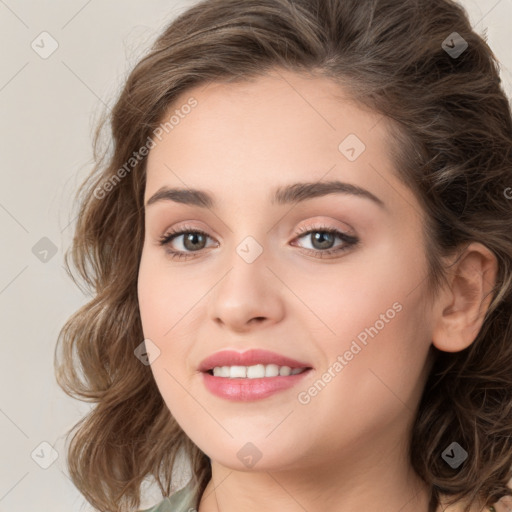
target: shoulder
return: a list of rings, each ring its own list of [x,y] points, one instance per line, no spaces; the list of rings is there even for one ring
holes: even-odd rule
[[[500,500],[491,506],[486,506],[483,501],[480,501],[473,503],[467,508],[465,504],[460,502],[450,505],[446,503],[445,499],[441,499],[441,502],[435,512],[466,512],[467,509],[469,512],[512,512],[512,509],[507,506],[511,503],[505,499]]]
[[[508,496],[505,496],[496,503],[494,505],[495,511],[498,512],[510,512],[512,509],[512,497]]]
[[[174,493],[169,497],[164,498],[160,503],[149,509],[140,510],[139,512],[191,512],[191,510],[196,509],[199,500],[191,481],[186,486]]]

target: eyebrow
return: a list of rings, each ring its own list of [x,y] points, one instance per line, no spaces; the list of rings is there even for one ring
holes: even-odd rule
[[[356,196],[370,200],[385,209],[385,203],[379,198],[367,190],[355,185],[335,180],[336,181],[310,182],[302,182],[279,187],[275,189],[271,197],[271,204],[284,205],[292,203],[299,202],[336,193]],[[146,207],[161,201],[172,201],[178,203],[212,209],[216,209],[216,202],[212,195],[205,191],[196,189],[171,188],[164,186],[159,189],[146,203]]]

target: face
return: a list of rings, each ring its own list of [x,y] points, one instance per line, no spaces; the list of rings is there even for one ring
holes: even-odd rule
[[[160,351],[150,366],[157,385],[172,415],[195,444],[213,460],[229,468],[248,468],[244,454],[260,455],[259,469],[294,468],[359,460],[369,446],[392,453],[409,427],[428,372],[432,309],[427,302],[427,264],[422,229],[424,221],[419,204],[410,191],[397,179],[388,151],[386,119],[352,103],[338,86],[328,80],[280,71],[247,83],[213,84],[188,90],[174,103],[169,116],[192,98],[198,103],[160,138],[148,153],[145,205],[145,238],[138,279],[138,297],[144,334]],[[311,369],[295,377],[276,377],[282,382],[292,378],[284,388],[264,396],[250,395],[260,378],[246,384],[249,395],[228,397],[215,394],[204,383],[221,377],[206,376],[198,367],[207,356],[227,349],[239,352],[261,348],[298,361]],[[157,194],[165,188],[196,189],[211,195],[211,205],[194,204],[183,195]],[[283,193],[296,183],[313,183],[295,198],[297,186]],[[322,187],[323,183],[335,181],[345,185]],[[233,379],[231,388],[242,389]]]

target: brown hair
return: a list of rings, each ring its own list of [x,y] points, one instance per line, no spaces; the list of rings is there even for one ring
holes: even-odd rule
[[[193,480],[201,493],[211,477],[210,459],[190,441],[170,414],[156,386],[150,369],[133,355],[143,338],[137,299],[137,277],[144,236],[145,158],[137,159],[127,171],[126,163],[146,143],[178,95],[195,85],[210,82],[246,80],[278,68],[320,75],[336,81],[358,102],[389,119],[393,158],[398,175],[415,193],[425,212],[430,281],[434,292],[446,274],[441,258],[471,241],[480,241],[496,255],[499,268],[492,300],[482,328],[473,344],[459,353],[438,352],[418,409],[411,436],[411,465],[431,489],[431,511],[444,495],[453,502],[483,499],[488,505],[505,495],[512,495],[507,483],[512,476],[512,201],[512,123],[510,106],[500,84],[498,61],[484,40],[473,31],[464,8],[449,0],[204,0],[183,13],[166,28],[147,55],[134,67],[109,117],[113,147],[98,150],[106,119],[98,128],[94,142],[97,165],[77,193],[79,212],[71,253],[72,262],[94,297],[63,326],[54,355],[58,384],[71,396],[97,404],[77,425],[68,452],[69,471],[74,483],[92,505],[103,511],[132,511],[140,505],[140,485],[146,477],[154,477],[164,495],[170,494],[175,456],[181,447],[190,458]],[[456,471],[443,461],[440,453],[455,440],[470,454]],[[469,46],[458,56],[451,55],[441,45],[453,32],[459,33]],[[68,273],[78,283],[70,272],[67,252],[65,259]]]

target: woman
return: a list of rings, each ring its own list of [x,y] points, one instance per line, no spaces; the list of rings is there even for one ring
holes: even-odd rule
[[[512,120],[509,104],[500,84],[497,61],[485,41],[472,30],[464,9],[452,2],[324,0],[208,0],[195,5],[170,24],[128,78],[111,115],[113,151],[98,158],[98,166],[79,191],[80,211],[70,257],[95,297],[68,320],[59,337],[58,382],[69,394],[96,402],[96,407],[79,425],[68,452],[70,474],[81,493],[99,510],[137,511],[141,502],[141,482],[151,475],[168,497],[181,448],[191,463],[192,478],[185,489],[158,504],[151,511],[314,510],[452,511],[500,510],[512,475],[512,232]]]

